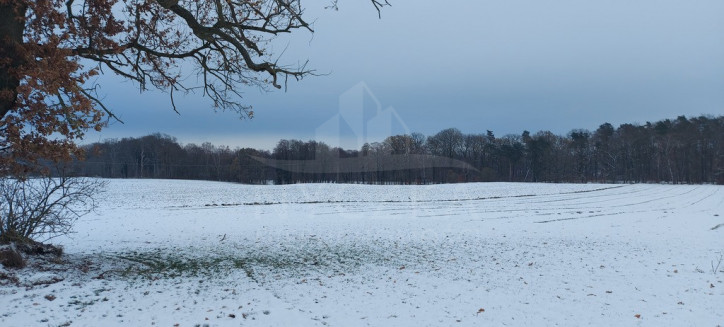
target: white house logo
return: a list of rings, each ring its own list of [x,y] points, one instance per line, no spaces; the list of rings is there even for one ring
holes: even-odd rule
[[[363,146],[381,141],[390,136],[397,135],[410,135],[410,130],[392,106],[383,110],[380,103],[364,82],[360,82],[339,96],[339,112],[320,125],[315,131],[315,140],[324,140],[331,148],[350,149],[360,150]],[[314,160],[278,160],[252,156],[256,160],[275,168],[291,172],[306,173],[345,173],[435,168],[456,168],[477,171],[474,167],[462,161],[444,157],[422,154],[393,154],[382,156],[369,155],[361,150],[359,156],[350,158],[342,158],[318,153]]]
[[[395,135],[410,134],[410,130],[392,106],[382,111],[381,104],[365,83],[361,82],[339,96],[339,112],[319,126],[314,133],[317,140],[326,140],[331,147],[338,147],[344,149],[360,149],[364,144],[382,140],[389,136]]]

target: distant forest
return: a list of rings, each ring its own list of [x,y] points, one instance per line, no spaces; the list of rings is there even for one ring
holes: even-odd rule
[[[278,184],[320,182],[388,184],[420,184],[489,181],[585,183],[589,182],[630,183],[634,182],[699,183],[724,184],[724,117],[703,116],[694,118],[681,117],[643,124],[622,124],[617,128],[606,122],[594,131],[576,129],[563,136],[544,131],[497,137],[491,130],[477,134],[465,134],[455,128],[445,129],[432,136],[418,134],[391,136],[381,142],[366,144],[359,149],[334,148],[318,141],[280,140],[272,152],[248,148],[231,148],[207,143],[182,145],[172,136],[155,134],[137,138],[112,139],[86,146],[86,159],[77,163],[77,174],[110,178],[151,178],[213,180],[257,184]],[[380,167],[361,172],[334,173],[335,169],[328,169],[331,173],[292,172],[271,167],[251,157],[282,160],[307,160],[311,164],[325,162],[324,158],[363,158],[371,163],[410,160],[421,155],[430,155],[468,162],[469,167],[448,168],[417,166],[413,169],[390,170]]]

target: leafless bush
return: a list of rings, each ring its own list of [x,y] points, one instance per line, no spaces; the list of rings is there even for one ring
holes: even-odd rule
[[[96,179],[69,177],[43,177],[24,179],[20,179],[12,177],[1,177],[0,183],[0,243],[27,243],[42,237],[46,241],[56,236],[67,234],[71,231],[74,222],[83,215],[88,213],[96,208],[95,196],[102,192],[106,182]]]
[[[22,256],[19,252],[15,247],[14,244],[13,244],[0,247],[0,262],[4,267],[11,268],[21,268],[25,267],[25,262]]]

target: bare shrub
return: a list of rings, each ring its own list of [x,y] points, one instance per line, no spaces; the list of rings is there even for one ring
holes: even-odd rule
[[[12,245],[8,246],[0,247],[0,264],[7,268],[21,268],[25,267],[25,262],[22,256],[16,248]]]
[[[57,236],[67,234],[71,231],[74,222],[80,217],[90,212],[96,208],[95,196],[102,192],[106,182],[96,179],[72,177],[43,177],[23,179],[11,177],[1,177],[0,182],[0,244],[16,243],[21,244],[34,244],[33,240],[43,237],[45,241]]]

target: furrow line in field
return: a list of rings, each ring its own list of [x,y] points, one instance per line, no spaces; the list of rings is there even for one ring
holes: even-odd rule
[[[632,187],[625,188],[629,191],[612,193],[608,192],[600,193],[593,195],[570,197],[555,199],[544,199],[534,202],[532,201],[528,203],[547,203],[577,201],[574,203],[578,204],[601,203],[601,200],[592,200],[594,198],[607,198],[606,201],[616,201],[622,199],[630,199],[634,197],[644,197],[648,198],[654,195],[662,193],[667,193],[667,190],[661,189],[653,193],[648,190],[657,189],[653,186],[643,187],[632,186]],[[581,200],[591,200],[586,202],[581,202]]]
[[[185,209],[203,207],[223,207],[254,206],[293,204],[342,204],[349,203],[353,204],[360,203],[366,204],[373,203],[414,203],[459,202],[490,201],[488,200],[506,201],[517,198],[527,198],[552,196],[590,193],[619,188],[625,186],[617,185],[616,186],[604,187],[595,189],[545,194],[521,194],[464,198],[450,199],[436,199],[414,200],[396,200],[392,199],[386,200],[332,200],[296,201],[263,201],[245,202],[223,203],[212,203],[196,206],[191,205],[171,206],[163,207],[169,209]]]

